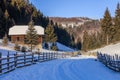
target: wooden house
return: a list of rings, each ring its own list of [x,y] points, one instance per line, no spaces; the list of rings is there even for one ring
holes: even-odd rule
[[[14,43],[16,42],[20,44],[25,44],[24,39],[25,41],[26,31],[28,30],[28,26],[26,25],[27,26],[23,25],[16,25],[12,27],[9,29],[9,35],[11,39],[11,42]],[[39,34],[39,39],[38,40],[39,44],[37,45],[42,46],[42,38],[44,34],[44,28],[41,26],[34,26],[35,30],[36,29],[38,36]]]

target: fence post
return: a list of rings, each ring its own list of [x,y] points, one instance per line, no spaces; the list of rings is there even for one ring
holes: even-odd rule
[[[47,53],[45,53],[45,60],[47,60]]]
[[[38,54],[38,62],[40,59],[40,51]]]
[[[17,65],[17,54],[18,53],[14,54],[14,66],[16,69]]]
[[[56,60],[58,57],[58,53],[56,53]]]
[[[54,60],[55,58],[55,51],[54,53]]]
[[[32,63],[34,63],[34,53],[32,53]]]
[[[62,53],[62,58],[64,58],[64,53]]]
[[[51,53],[51,61],[52,59],[52,51]]]
[[[55,58],[55,51],[53,54],[54,60]]]
[[[53,59],[53,51],[51,54],[51,59]]]
[[[8,50],[7,59],[7,68],[9,71],[9,52]]]
[[[0,73],[2,73],[2,53],[0,51]]]
[[[43,62],[44,60],[44,51],[43,53]]]
[[[26,63],[26,53],[24,51],[24,67]]]
[[[52,51],[52,60],[54,57],[54,55]]]
[[[50,59],[50,51],[49,53],[49,61]]]
[[[52,58],[52,52],[50,52],[50,61]]]
[[[51,61],[52,59],[52,51],[51,53]]]

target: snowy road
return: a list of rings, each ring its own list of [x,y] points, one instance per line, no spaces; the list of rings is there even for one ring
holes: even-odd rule
[[[99,62],[94,60],[95,59],[78,59],[80,60],[74,59],[67,59],[63,60],[56,60],[40,63],[30,66],[22,68],[17,69],[12,72],[0,76],[0,80],[120,80],[120,74],[119,72],[115,72],[111,70],[109,70],[109,69]]]

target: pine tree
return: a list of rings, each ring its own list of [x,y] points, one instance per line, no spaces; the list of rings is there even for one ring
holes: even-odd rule
[[[9,18],[9,14],[7,10],[5,10],[5,14],[3,15],[5,15],[5,19],[8,19]]]
[[[8,44],[8,39],[6,33],[5,36],[3,38],[3,46],[7,46]]]
[[[46,27],[45,34],[45,43],[46,41],[50,50],[50,43],[55,43],[57,40],[57,36],[55,35],[53,26],[50,24]]]
[[[76,45],[77,49],[80,50],[81,50],[82,45],[81,42],[81,38],[78,38]]]
[[[15,24],[12,23],[15,23],[17,25],[26,25],[28,24],[31,17],[34,11],[37,10],[35,6],[32,5],[29,1],[30,0],[0,0],[0,38],[3,38],[6,32],[6,34],[7,34],[10,27],[11,27]],[[33,17],[34,23],[36,25],[40,25],[44,27],[44,28],[48,25],[49,21],[49,18],[45,16],[40,12],[42,11],[37,11],[36,15],[38,16]]]
[[[111,35],[111,31],[112,23],[112,19],[108,9],[108,7],[105,12],[103,20],[101,22],[101,27],[102,31],[106,37],[106,44],[109,44],[109,42]]]
[[[32,49],[33,45],[37,45],[38,43],[38,39],[39,37],[36,30],[35,30],[33,21],[30,21],[28,25],[29,26],[27,32],[26,31],[25,42],[26,44],[30,44],[31,48],[31,53],[32,51]]]
[[[58,49],[57,44],[55,43],[53,43],[51,49],[55,51],[59,50]]]
[[[117,9],[116,9],[114,21],[115,31],[115,36],[114,37],[116,41],[119,41],[120,39],[120,4],[118,2],[117,7]]]
[[[5,16],[5,23],[6,25],[5,24],[6,32],[8,32],[8,27],[9,15],[7,10],[6,9],[4,14]]]

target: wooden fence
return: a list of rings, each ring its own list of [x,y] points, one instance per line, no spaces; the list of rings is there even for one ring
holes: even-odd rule
[[[107,54],[97,53],[97,57],[99,61],[103,63],[104,65],[113,70],[116,71],[120,72],[120,56],[119,56],[116,54],[113,56]]]
[[[36,53],[38,54],[30,53],[32,54],[28,53],[30,54],[26,53],[22,54],[17,54],[17,53],[12,56],[11,57],[8,51],[7,57],[3,58],[2,57],[2,53],[0,53],[0,74],[6,73],[14,70],[17,68],[23,67],[26,66],[37,63],[37,62],[41,62],[55,59],[59,58],[63,58],[67,56],[65,54],[51,53]]]

